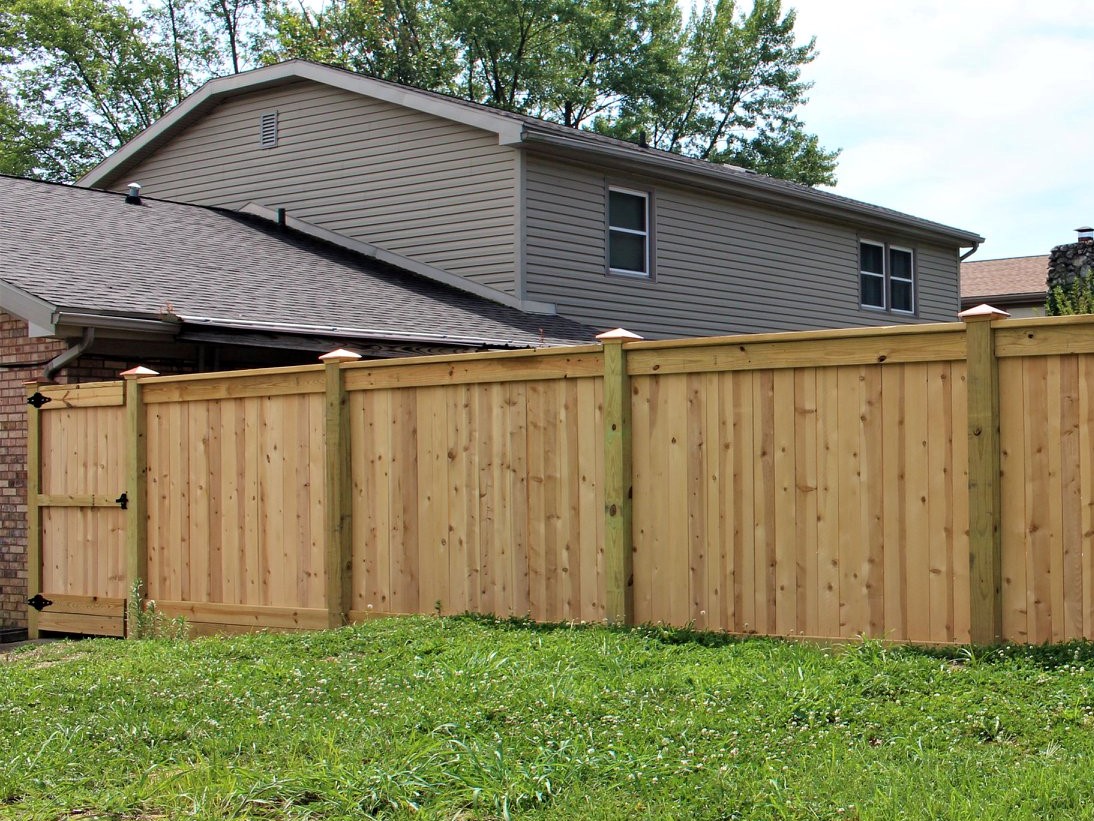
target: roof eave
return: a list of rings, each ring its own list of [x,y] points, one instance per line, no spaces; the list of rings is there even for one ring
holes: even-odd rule
[[[842,198],[836,199],[826,193],[802,186],[799,190],[789,190],[780,182],[751,171],[729,172],[723,167],[712,164],[709,170],[696,166],[692,160],[665,152],[637,152],[629,146],[586,142],[577,134],[571,137],[552,130],[529,127],[524,131],[524,142],[614,161],[632,171],[638,166],[646,166],[646,173],[691,185],[698,184],[718,192],[745,195],[751,200],[830,218],[851,219],[860,224],[898,230],[904,233],[952,242],[959,247],[969,247],[983,243],[985,239],[977,234],[906,215],[888,215],[878,212],[874,206]]]

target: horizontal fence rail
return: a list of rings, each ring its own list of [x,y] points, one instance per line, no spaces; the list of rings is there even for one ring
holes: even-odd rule
[[[594,346],[365,362],[332,355],[316,366],[172,377],[132,375],[124,382],[76,386],[27,386],[50,401],[31,406],[29,493],[31,588],[53,603],[32,614],[31,628],[118,635],[125,632],[125,604],[139,580],[162,613],[184,616],[195,630],[316,629],[386,614],[472,611],[553,621],[661,622],[734,632],[830,639],[864,636],[923,643],[1053,641],[1094,635],[1094,317],[1003,321],[999,312],[980,309],[961,323],[651,342],[613,331]]]

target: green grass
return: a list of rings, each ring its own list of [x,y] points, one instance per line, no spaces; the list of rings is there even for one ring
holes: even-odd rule
[[[0,818],[36,819],[281,818],[570,819],[1074,819],[1094,817],[1094,676],[1094,644],[935,654],[866,643],[833,650],[763,639],[739,641],[662,629],[544,628],[464,618],[380,620],[334,632],[174,642],[100,640],[49,644],[0,657]]]

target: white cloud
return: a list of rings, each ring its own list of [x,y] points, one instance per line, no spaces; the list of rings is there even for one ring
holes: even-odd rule
[[[798,12],[797,30],[803,38],[816,35],[820,56],[805,72],[815,84],[803,117],[825,146],[844,148],[838,172],[840,193],[981,233],[989,239],[976,257],[986,258],[1046,253],[1053,245],[1074,240],[1073,227],[1094,222],[1094,155],[1094,16],[1088,4],[1074,0],[1003,0],[999,2],[923,0],[894,3],[859,0],[789,0]]]

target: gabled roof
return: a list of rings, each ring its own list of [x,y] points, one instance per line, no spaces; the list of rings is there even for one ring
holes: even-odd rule
[[[964,262],[961,266],[961,297],[963,302],[970,300],[983,301],[990,296],[993,303],[1034,302],[1044,302],[1047,292],[1048,254],[1022,257]]]
[[[438,345],[516,347],[593,342],[595,330],[561,317],[527,313],[334,245],[249,214],[146,198],[138,205],[127,203],[123,194],[0,176],[0,307],[26,319],[40,332],[55,332],[58,327],[95,327],[174,337],[187,329],[212,328],[348,339],[378,339]]]
[[[225,98],[289,82],[305,80],[320,83],[496,133],[500,144],[525,147],[608,166],[627,169],[775,206],[945,241],[960,247],[976,246],[984,240],[977,234],[791,182],[775,179],[735,166],[715,164],[506,111],[428,91],[412,88],[308,61],[294,60],[208,81],[175,108],[80,179],[80,184],[99,188],[119,181],[115,179]]]

